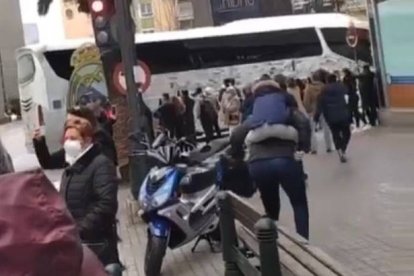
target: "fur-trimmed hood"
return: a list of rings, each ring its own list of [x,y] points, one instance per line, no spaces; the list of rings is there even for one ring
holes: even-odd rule
[[[260,94],[272,92],[277,92],[281,91],[280,86],[278,83],[272,80],[262,80],[260,81],[259,81],[252,86],[252,91],[255,96],[259,96]]]

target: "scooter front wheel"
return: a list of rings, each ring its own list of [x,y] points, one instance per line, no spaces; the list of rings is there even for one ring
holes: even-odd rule
[[[145,261],[144,268],[146,276],[158,276],[160,275],[163,259],[165,255],[167,247],[167,239],[153,236],[149,233],[148,239],[145,256]]]

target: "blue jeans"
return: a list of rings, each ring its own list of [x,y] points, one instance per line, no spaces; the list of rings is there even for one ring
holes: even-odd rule
[[[293,207],[295,220],[296,229],[297,233],[307,239],[309,238],[309,215],[303,167],[300,162],[298,162],[292,158],[277,158],[273,159],[269,159],[253,161],[249,165],[249,170],[252,178],[255,182],[260,192],[263,204],[267,215],[274,220],[279,220],[280,205],[279,186],[281,185],[288,196]]]

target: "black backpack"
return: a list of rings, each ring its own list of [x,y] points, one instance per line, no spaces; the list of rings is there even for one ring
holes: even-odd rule
[[[220,186],[221,190],[227,190],[233,192],[241,197],[250,198],[254,195],[256,191],[256,187],[250,176],[248,167],[247,163],[242,160],[235,160],[226,155],[222,155],[216,165],[217,181]]]

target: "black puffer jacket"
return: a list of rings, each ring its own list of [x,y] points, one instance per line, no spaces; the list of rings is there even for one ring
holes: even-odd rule
[[[333,124],[345,122],[349,122],[350,118],[350,115],[347,104],[345,100],[345,95],[347,91],[346,87],[341,83],[336,83],[327,84],[319,97],[317,106],[317,110],[314,117],[314,121],[318,121],[321,114],[323,114],[328,124]]]
[[[65,153],[63,148],[53,153],[49,152],[46,142],[45,137],[41,137],[40,140],[33,140],[34,149],[38,160],[40,164],[43,169],[64,169],[67,165],[65,161]],[[103,128],[98,128],[94,135],[94,139],[95,143],[100,149],[104,155],[116,165],[118,165],[117,154],[115,145],[114,141],[110,135]]]
[[[106,157],[102,154],[97,146],[93,146],[73,165],[65,169],[62,177],[60,193],[64,197],[68,208],[77,223],[82,241],[87,244],[106,243],[105,249],[101,248],[95,251],[100,259],[104,264],[115,263],[119,263],[117,248],[116,221],[116,215],[118,206],[117,199],[117,190],[118,188],[114,164]]]

